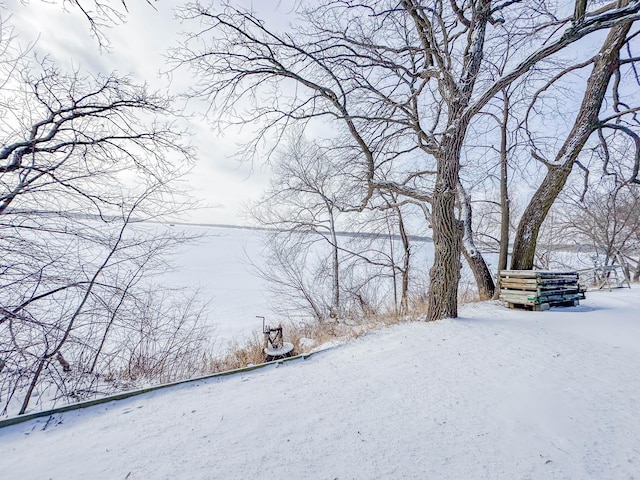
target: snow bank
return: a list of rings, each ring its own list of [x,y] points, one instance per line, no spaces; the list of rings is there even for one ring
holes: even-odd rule
[[[51,418],[0,429],[0,471],[3,479],[49,478],[56,479],[239,479],[281,477],[300,479],[481,478],[502,479],[535,478],[627,479],[636,477],[640,469],[640,417],[637,410],[640,399],[640,288],[589,293],[582,306],[538,312],[512,311],[493,301],[462,308],[460,319],[399,325],[310,358],[231,377],[182,386]]]

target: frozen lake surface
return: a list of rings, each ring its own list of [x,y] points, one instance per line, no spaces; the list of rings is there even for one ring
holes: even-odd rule
[[[183,229],[187,234],[202,235],[198,240],[182,246],[176,251],[173,261],[175,268],[162,274],[159,281],[168,286],[183,286],[199,288],[203,298],[210,301],[208,322],[214,326],[218,347],[223,349],[232,341],[241,341],[262,330],[262,322],[256,316],[264,316],[268,319],[273,315],[270,306],[273,299],[268,290],[265,281],[252,272],[248,259],[259,263],[264,245],[264,233],[258,230],[243,228],[185,225],[176,225],[170,228]]]
[[[240,227],[175,224],[169,228],[181,230],[188,234],[202,237],[191,243],[182,245],[176,250],[173,262],[175,267],[161,274],[159,281],[166,286],[183,286],[199,288],[204,299],[210,301],[208,322],[215,330],[217,349],[224,350],[231,341],[241,343],[252,335],[261,333],[262,321],[256,316],[265,316],[268,323],[276,324],[287,319],[278,317],[272,308],[280,299],[270,292],[267,282],[256,274],[251,262],[263,268],[265,244],[268,234],[262,230]],[[412,282],[416,290],[426,290],[427,275],[433,258],[433,245],[429,240],[412,238]],[[460,292],[475,290],[475,284],[464,260]],[[492,269],[495,255],[487,255],[487,261]],[[344,234],[340,236],[345,243],[349,236]]]

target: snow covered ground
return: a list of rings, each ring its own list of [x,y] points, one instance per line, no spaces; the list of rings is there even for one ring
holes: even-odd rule
[[[640,479],[640,287],[609,292],[589,292],[582,306],[538,312],[512,311],[493,301],[464,307],[459,319],[428,323],[420,322],[391,327],[308,358],[241,374],[171,388],[120,401],[0,429],[0,477],[4,479],[244,479],[271,478],[310,479]]]

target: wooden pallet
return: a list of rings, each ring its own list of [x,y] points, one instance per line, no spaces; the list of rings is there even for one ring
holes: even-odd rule
[[[577,272],[567,271],[558,272],[552,271],[517,270],[505,270],[500,272],[500,299],[508,303],[510,308],[525,308],[537,311],[542,311],[554,306],[573,306],[578,305],[580,300],[585,298],[584,290],[579,283],[579,276]]]

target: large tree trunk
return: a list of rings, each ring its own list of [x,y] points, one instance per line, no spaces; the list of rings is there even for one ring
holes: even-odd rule
[[[492,299],[496,288],[492,275],[482,255],[476,250],[475,255],[470,255],[468,249],[463,248],[462,252],[468,264],[471,269],[478,288],[479,299],[482,301]]]
[[[555,166],[550,166],[544,180],[530,201],[520,221],[514,242],[512,257],[511,269],[518,270],[528,270],[533,269],[538,235],[541,227],[552,205],[564,186],[573,166],[573,160],[565,165]]]
[[[597,127],[600,109],[611,78],[619,64],[619,52],[631,27],[632,21],[627,21],[612,28],[604,42],[599,54],[596,58],[592,72],[589,78],[581,107],[572,129],[556,157],[553,165],[548,165],[548,172],[543,182],[533,196],[521,218],[514,241],[511,269],[533,269],[537,240],[539,231],[551,207],[564,186],[576,159],[589,137]]]
[[[455,209],[456,190],[459,180],[459,152],[464,134],[463,130],[451,134],[443,146],[443,156],[437,159],[438,163],[436,183],[432,203],[432,222],[434,249],[434,260],[430,273],[430,281],[428,295],[428,310],[427,317],[429,321],[457,317],[457,304],[458,284],[460,276],[460,256],[463,230],[461,222],[456,218]]]
[[[462,235],[462,225],[454,216],[454,189],[443,190],[434,196],[432,212],[433,239],[434,245],[434,259],[430,274],[430,281],[428,295],[428,310],[427,319],[431,321],[446,318],[457,318],[457,302],[458,284],[460,276],[460,255]]]

